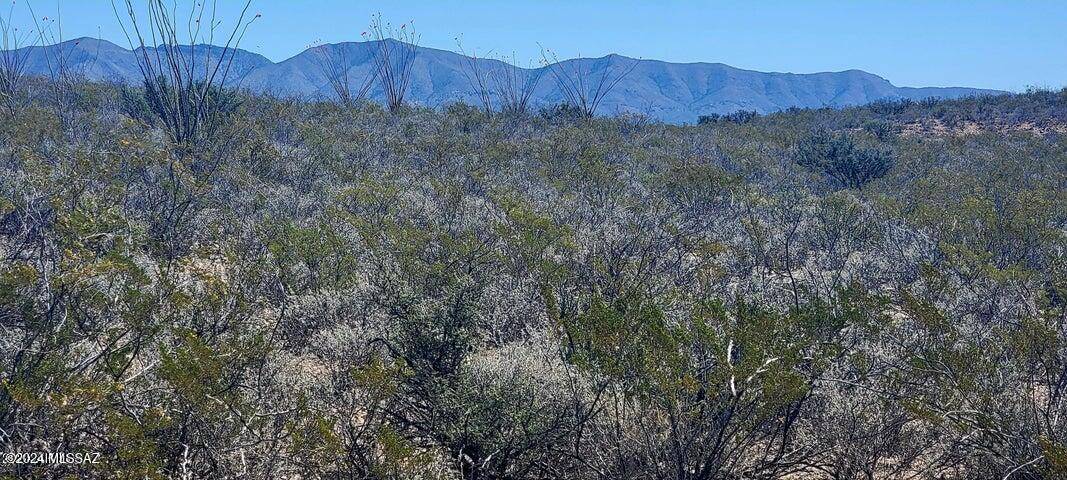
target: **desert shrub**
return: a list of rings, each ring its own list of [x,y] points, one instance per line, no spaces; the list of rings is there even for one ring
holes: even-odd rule
[[[237,92],[201,81],[185,85],[175,85],[165,77],[159,77],[153,81],[144,82],[141,89],[123,89],[123,111],[130,117],[150,125],[157,126],[167,132],[176,144],[209,143],[220,132],[220,128],[231,119],[239,104],[239,96]],[[176,92],[177,89],[200,92],[196,96],[186,93]]]
[[[865,146],[849,133],[832,133],[822,129],[812,134],[797,146],[797,163],[824,175],[838,188],[861,189],[870,182],[886,175],[894,165],[894,155],[890,149],[880,146]]]
[[[758,112],[754,111],[745,111],[744,110],[726,114],[716,114],[702,115],[698,117],[698,124],[712,124],[720,122],[726,122],[743,124],[751,122],[760,116]]]
[[[556,105],[541,107],[539,110],[539,115],[546,120],[554,122],[574,122],[585,117],[584,113],[578,108],[568,103],[562,103]]]

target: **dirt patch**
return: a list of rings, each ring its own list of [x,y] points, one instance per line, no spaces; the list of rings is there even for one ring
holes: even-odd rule
[[[1037,135],[1062,134],[1067,133],[1067,124],[1037,124],[1030,122],[1024,122],[1015,124],[997,123],[984,123],[971,121],[957,122],[950,125],[939,119],[926,119],[919,122],[909,122],[901,125],[900,133],[905,136],[920,135],[949,136],[962,136],[977,135],[985,133],[1029,133]]]

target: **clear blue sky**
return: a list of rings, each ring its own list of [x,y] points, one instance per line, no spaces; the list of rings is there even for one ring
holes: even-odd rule
[[[276,61],[290,57],[317,40],[328,42],[357,40],[375,11],[397,24],[414,20],[425,46],[456,51],[456,37],[461,35],[465,49],[518,55],[521,64],[538,58],[539,44],[558,52],[560,58],[617,53],[633,57],[681,62],[719,62],[753,70],[803,73],[857,68],[878,74],[901,86],[967,86],[1019,90],[1032,86],[1056,88],[1067,85],[1067,1],[914,1],[910,0],[645,2],[593,0],[509,1],[397,0],[386,2],[339,0],[254,0],[252,10],[263,15],[252,27],[242,46]],[[108,0],[58,0],[63,15],[64,37],[98,36],[126,45]],[[39,16],[54,13],[57,0],[32,0]],[[240,0],[219,0],[230,19]],[[27,0],[17,0],[16,10]]]

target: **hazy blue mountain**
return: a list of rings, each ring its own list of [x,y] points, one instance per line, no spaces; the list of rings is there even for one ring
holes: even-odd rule
[[[597,111],[601,114],[638,111],[669,122],[695,122],[699,115],[750,110],[766,113],[793,107],[842,107],[890,99],[956,98],[964,96],[1003,93],[994,90],[954,87],[896,87],[883,77],[857,70],[806,74],[772,73],[745,70],[718,63],[672,63],[653,60],[637,60],[618,55],[566,60],[554,67],[525,69],[488,59],[477,59],[478,67],[485,75],[506,68],[519,78],[540,78],[531,100],[534,105],[558,104],[565,99],[554,72],[581,73],[588,85],[595,85],[602,76],[633,68],[605,97]],[[241,50],[235,52],[232,78],[242,87],[254,91],[309,98],[331,98],[333,94],[321,65],[324,57],[344,58],[349,66],[349,80],[355,84],[372,73],[375,42],[351,42],[313,47],[289,59],[275,63],[260,55]],[[27,72],[31,74],[46,74],[48,56],[65,55],[71,68],[91,79],[132,83],[140,81],[137,53],[104,40],[82,38],[55,45],[29,48]],[[450,51],[419,47],[412,73],[408,100],[421,105],[436,106],[457,101],[477,103],[476,90],[470,81],[468,57]],[[202,58],[221,55],[221,47],[199,45],[181,48]],[[375,86],[370,93],[372,98],[382,100],[381,90]]]
[[[54,45],[39,47],[28,47],[22,50],[27,56],[27,73],[35,75],[48,75],[50,63],[54,66],[63,58],[70,69],[92,80],[112,81],[126,83],[141,82],[141,71],[138,65],[138,57],[142,55],[140,49],[132,51],[105,40],[84,37]],[[261,55],[237,49],[232,51],[233,59],[231,68],[236,78],[260,68],[272,66],[272,62]],[[217,58],[223,54],[223,48],[211,45],[179,46],[187,58],[195,59],[193,64],[202,66],[194,72],[197,76],[203,76],[203,65],[207,64],[204,59]],[[156,48],[148,48],[146,52],[150,61],[156,62]]]

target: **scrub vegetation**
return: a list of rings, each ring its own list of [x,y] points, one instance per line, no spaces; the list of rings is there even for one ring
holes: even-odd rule
[[[592,117],[581,107],[494,109],[458,104],[432,110],[403,104],[403,86],[392,103],[303,101],[247,94],[187,77],[179,83],[158,75],[138,88],[17,76],[5,81],[0,136],[0,444],[4,452],[100,452],[99,464],[2,465],[9,478],[706,479],[776,478],[1064,478],[1067,470],[1067,91],[1039,91],[1007,96],[707,118],[697,126],[666,125],[640,116]]]

